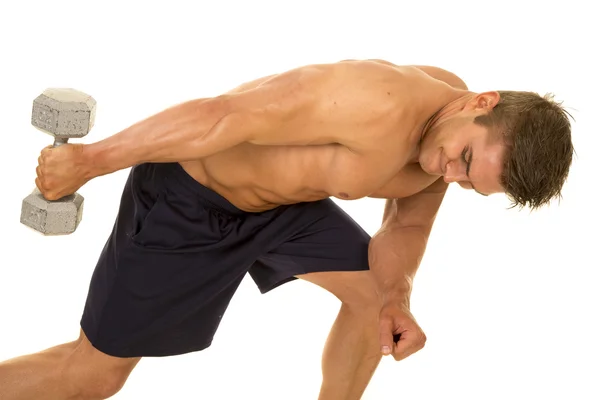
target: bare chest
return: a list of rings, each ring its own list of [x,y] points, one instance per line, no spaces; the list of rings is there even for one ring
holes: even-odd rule
[[[386,146],[386,152],[378,152],[370,154],[357,154],[340,145],[290,146],[270,146],[242,145],[202,161],[204,168],[210,180],[233,190],[237,188],[251,188],[258,191],[268,192],[282,198],[301,201],[330,196],[350,200],[393,192],[396,197],[407,195],[423,186],[430,178],[424,178],[424,173],[418,169],[407,165],[410,154],[401,148],[391,150]]]
[[[411,161],[410,152],[399,152],[393,155],[383,153],[370,156],[348,156],[347,158],[338,160],[338,166],[331,178],[329,189],[332,196],[342,199],[352,200],[365,197],[384,198],[402,198],[410,196],[421,191],[436,181],[439,177],[427,174],[421,169],[419,164]]]
[[[327,189],[331,181],[339,179],[340,174],[336,172],[341,167],[335,163],[339,151],[335,145],[264,146],[260,145],[244,144],[202,160],[203,166],[209,180],[234,190],[238,188],[249,188],[256,191],[270,192],[282,198],[291,199],[302,201],[311,199],[298,198],[299,193],[321,192],[325,196],[331,195]]]

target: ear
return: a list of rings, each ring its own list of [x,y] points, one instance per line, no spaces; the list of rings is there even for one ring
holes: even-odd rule
[[[496,91],[490,91],[486,92],[480,93],[474,96],[472,100],[470,101],[472,109],[475,110],[490,111],[497,105],[500,100],[500,94]]]

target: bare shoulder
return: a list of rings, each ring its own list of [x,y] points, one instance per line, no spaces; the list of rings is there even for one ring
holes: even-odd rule
[[[398,125],[402,125],[402,131],[413,132],[421,123],[423,111],[415,106],[442,92],[441,83],[412,68],[401,68],[370,60],[358,60],[324,64],[312,64],[299,67],[255,81],[249,85],[221,97],[231,125],[244,126],[247,131],[244,135],[251,144],[341,144],[356,153],[366,153],[375,148],[379,154],[384,146],[388,152],[406,152],[406,135],[398,135]]]
[[[468,87],[464,80],[454,72],[442,67],[429,65],[398,65],[386,60],[378,59],[369,59],[368,61],[381,64],[402,71],[406,74],[414,76],[420,74],[424,74],[428,77],[444,83],[458,89],[464,90],[468,90]],[[348,62],[355,61],[357,60],[345,60],[342,62]]]
[[[378,59],[348,59],[333,63],[309,64],[290,69],[280,73],[264,76],[241,84],[223,95],[237,95],[250,91],[255,97],[262,94],[271,96],[279,92],[288,96],[303,96],[313,98],[325,88],[330,92],[329,85],[336,86],[342,83],[345,90],[367,89],[375,94],[380,86],[402,88],[408,88],[407,86],[432,84],[442,82],[456,88],[467,89],[467,85],[462,79],[452,72],[437,66],[421,65],[397,65],[389,61]]]
[[[261,86],[275,86],[278,84],[291,84],[289,83],[301,84],[313,91],[317,89],[316,84],[320,85],[329,83],[333,84],[343,81],[346,87],[360,86],[367,81],[371,84],[382,83],[402,83],[404,80],[415,76],[413,68],[399,68],[391,64],[379,62],[372,60],[343,60],[343,61],[332,63],[310,64],[291,69],[268,77],[257,80]]]
[[[399,84],[407,83],[415,79],[424,78],[422,72],[411,66],[406,66],[396,65],[388,61],[376,59],[366,59],[362,60],[343,60],[337,63],[330,65],[339,71],[344,71],[355,74],[359,74],[367,78],[376,79],[380,81],[390,80]]]
[[[468,87],[464,80],[454,73],[448,70],[438,67],[434,66],[422,65],[416,65],[411,67],[421,71],[434,79],[445,83],[457,89],[468,90]]]
[[[414,93],[415,78],[419,78],[412,70],[398,68],[370,60],[353,60],[333,63],[309,64],[254,80],[220,96],[231,105],[232,111],[241,110],[269,110],[290,116],[300,112],[333,104],[338,112],[349,111],[355,114],[367,109],[374,111],[374,106],[394,108],[398,106],[392,103],[402,100],[405,93]]]

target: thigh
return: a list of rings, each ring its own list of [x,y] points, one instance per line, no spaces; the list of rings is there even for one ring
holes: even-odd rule
[[[116,357],[167,356],[202,350],[209,346],[232,297],[254,259],[252,247],[242,244],[249,241],[240,233],[243,218],[225,215],[223,210],[209,205],[210,201],[198,194],[199,190],[180,169],[169,165],[147,165],[133,170],[124,193],[115,228],[104,248],[93,274],[81,324],[90,342],[103,353]]]
[[[261,255],[250,270],[251,275],[263,293],[267,292],[282,284],[295,279],[299,276],[318,273],[348,272],[369,271],[368,250],[370,239],[368,233],[331,199],[302,205],[294,219],[305,223],[298,224],[300,228],[287,237],[267,252]]]
[[[106,354],[121,357],[144,357],[169,356],[203,350],[211,344],[221,320],[236,290],[253,260],[243,261],[242,254],[216,238],[209,243],[173,248],[161,238],[166,232],[159,230],[163,225],[154,218],[159,214],[163,214],[166,203],[154,208],[142,231],[143,241],[137,236],[120,245],[108,244],[99,260],[93,275],[81,325],[92,344]],[[220,223],[215,216],[206,216],[211,220],[204,225],[212,225]],[[193,240],[197,242],[202,235],[201,229]],[[172,242],[179,246],[185,242]]]

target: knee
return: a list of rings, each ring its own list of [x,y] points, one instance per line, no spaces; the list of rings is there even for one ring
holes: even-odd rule
[[[80,400],[102,400],[110,398],[118,393],[123,387],[127,379],[127,374],[114,370],[105,370],[101,369],[93,370],[89,366],[79,367],[76,365],[67,365],[62,370],[62,382],[70,387],[70,398]]]
[[[76,387],[77,399],[86,400],[102,400],[110,398],[117,394],[123,387],[127,379],[128,375],[118,371],[102,371],[88,376],[76,383]]]
[[[343,306],[354,313],[359,313],[366,316],[375,316],[379,314],[382,304],[375,282],[365,279],[364,281],[358,282],[351,286],[348,286],[338,297],[342,303]]]
[[[118,393],[124,386],[132,370],[137,363],[137,359],[120,359],[108,356],[97,351],[84,343],[82,344],[64,362],[61,371],[63,381],[69,385],[73,394],[72,398],[83,400],[102,400],[110,398]]]
[[[327,290],[341,301],[343,309],[354,314],[361,314],[361,316],[378,315],[382,304],[377,288],[377,284],[372,272],[369,270],[365,271],[324,272],[302,275],[298,277],[315,284]]]

